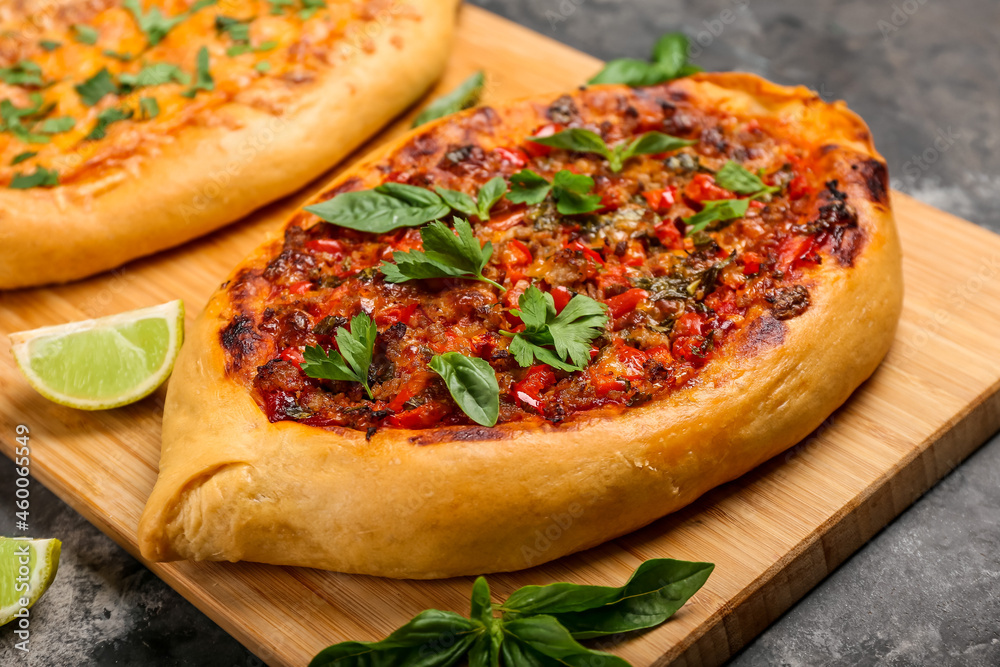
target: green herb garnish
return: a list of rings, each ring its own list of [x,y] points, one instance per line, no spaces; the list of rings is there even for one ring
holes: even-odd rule
[[[317,13],[321,9],[326,7],[326,3],[325,0],[301,0],[302,9],[299,11],[298,15],[301,20],[307,20]]]
[[[557,315],[552,295],[532,285],[519,297],[518,306],[512,313],[518,316],[525,325],[525,331],[515,334],[503,331],[503,335],[513,338],[508,349],[520,366],[525,367],[532,365],[534,360],[567,371],[581,370],[590,362],[590,343],[604,332],[608,319],[605,305],[584,295],[575,295]]]
[[[129,92],[137,88],[161,85],[174,82],[186,85],[190,82],[190,75],[185,72],[178,66],[171,63],[155,63],[145,65],[138,73],[122,73],[119,77],[119,81],[121,92]]]
[[[685,236],[689,237],[705,230],[714,223],[728,221],[742,217],[746,214],[750,200],[746,199],[729,199],[723,200],[705,201],[702,210],[682,220],[688,226]]]
[[[17,154],[12,160],[10,164],[15,165],[19,164],[37,155],[38,153],[34,151],[28,151]]]
[[[122,109],[113,107],[102,111],[98,115],[95,125],[85,138],[85,140],[96,140],[104,138],[106,134],[107,127],[113,123],[129,119],[133,117],[133,111],[128,109]]]
[[[399,183],[385,183],[372,190],[343,193],[323,202],[303,208],[327,222],[359,231],[381,234],[403,227],[416,226],[445,217],[450,211],[450,207],[444,203],[440,196],[426,189]]]
[[[89,45],[93,45],[97,43],[99,36],[98,31],[92,27],[82,24],[74,24],[72,27],[74,37],[77,42]]]
[[[50,137],[45,134],[35,131],[37,119],[49,112],[52,108],[52,104],[46,105],[41,95],[37,93],[30,94],[31,106],[25,107],[17,107],[9,100],[0,100],[0,131],[8,132],[24,143],[50,143]],[[29,125],[24,125],[26,120]]]
[[[601,71],[587,82],[591,84],[623,84],[636,87],[653,85],[699,72],[701,68],[689,63],[687,59],[689,45],[688,38],[680,33],[668,33],[660,38],[655,45],[649,62],[641,60],[626,58],[609,61]]]
[[[256,63],[254,67],[255,70],[263,74],[269,72],[271,69],[271,64],[267,61],[261,61]]]
[[[57,171],[45,169],[44,167],[38,166],[34,172],[30,174],[23,174],[19,172],[15,174],[9,186],[10,189],[28,189],[38,187],[54,187],[59,185],[59,176]]]
[[[204,46],[199,49],[197,56],[197,65],[195,82],[191,88],[181,93],[183,97],[194,98],[199,90],[211,91],[215,88],[214,80],[210,72],[210,57],[207,47]]]
[[[145,35],[150,46],[154,46],[160,43],[172,29],[198,11],[203,8],[216,4],[217,0],[200,0],[192,5],[189,10],[173,17],[165,17],[157,6],[151,7],[147,13],[143,11],[139,0],[124,0],[121,5],[131,13],[139,28]]]
[[[454,231],[440,221],[433,222],[420,229],[423,250],[397,251],[393,253],[393,263],[383,260],[381,270],[387,282],[400,283],[416,279],[442,278],[453,277],[474,280],[490,284],[505,292],[502,286],[484,276],[482,272],[492,255],[493,249],[489,240],[483,246],[474,235],[467,220],[456,217],[454,221]]]
[[[294,4],[294,0],[267,0],[270,6],[270,15],[281,15],[283,12],[283,8],[293,6]]]
[[[63,45],[59,42],[50,40],[39,40],[39,45],[44,51],[51,52],[61,47]]]
[[[622,142],[610,148],[599,135],[589,130],[581,128],[571,128],[545,137],[530,136],[530,141],[547,146],[585,153],[595,153],[608,160],[610,170],[615,173],[620,172],[626,160],[637,155],[664,153],[696,144],[696,140],[686,140],[655,131],[646,133],[630,142]]]
[[[475,199],[468,195],[459,191],[452,190],[436,187],[435,190],[445,203],[453,209],[468,216],[476,216],[482,221],[489,221],[491,208],[500,200],[507,191],[507,186],[503,177],[497,176],[481,186]]]
[[[485,76],[482,70],[476,72],[462,82],[451,92],[432,101],[413,121],[412,127],[416,127],[431,121],[460,111],[476,105],[481,97],[485,82]]]
[[[429,363],[430,368],[442,377],[454,401],[470,419],[481,425],[491,427],[496,424],[499,414],[499,388],[494,370],[487,361],[476,357],[470,357],[454,351],[434,356]]]
[[[109,94],[119,94],[119,89],[107,68],[102,68],[100,71],[80,84],[76,85],[75,89],[84,104],[89,107],[95,106],[102,99]]]
[[[537,204],[544,200],[551,190],[559,214],[570,215],[591,212],[601,208],[602,196],[589,194],[594,185],[594,180],[590,176],[575,174],[567,170],[558,171],[550,184],[544,177],[529,169],[525,169],[511,176],[511,189],[507,196],[509,201],[517,203]]]
[[[0,80],[10,85],[31,86],[40,86],[44,85],[41,67],[32,61],[26,60],[21,60],[10,67],[0,68]]]
[[[507,667],[528,667],[601,665],[607,667],[627,667],[628,663],[619,657],[583,646],[577,641],[656,627],[666,621],[702,587],[714,569],[714,564],[665,559],[651,559],[641,564],[621,588],[564,583],[521,587],[500,604],[492,603],[488,582],[484,577],[478,577],[472,587],[470,619],[455,613],[435,610],[424,611],[380,642],[345,642],[325,648],[310,662],[309,667],[370,667],[374,665],[392,665],[396,667],[446,667],[456,664],[467,655],[469,667],[496,667],[501,661]]]
[[[149,120],[159,116],[160,111],[157,98],[143,97],[139,101],[141,118],[145,120]]]
[[[371,318],[365,312],[352,317],[349,330],[343,326],[338,329],[336,335],[337,350],[331,349],[328,354],[321,346],[307,346],[303,353],[305,361],[301,366],[302,371],[310,378],[357,382],[361,384],[370,400],[373,396],[368,381],[368,374],[372,359],[377,330]]]
[[[753,198],[772,193],[778,192],[782,189],[777,186],[767,186],[761,178],[730,159],[719,170],[715,175],[715,182],[721,187],[739,194],[749,195]]]
[[[75,125],[75,120],[71,117],[65,116],[61,117],[47,119],[42,122],[39,131],[48,134],[54,134],[66,132],[72,129]]]

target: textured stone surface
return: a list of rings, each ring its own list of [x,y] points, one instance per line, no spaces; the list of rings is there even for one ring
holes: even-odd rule
[[[843,98],[870,123],[879,148],[888,159],[895,187],[934,205],[1000,232],[1000,5],[993,0],[802,0],[796,3],[771,0],[475,0],[478,4],[599,57],[644,56],[660,32],[681,29],[704,42],[694,60],[708,70],[736,69],[754,71],[780,83],[809,85],[828,99]],[[780,665],[999,665],[1000,657],[1000,438],[993,439],[848,561],[731,662],[741,667]],[[62,502],[36,484],[32,496],[33,533],[61,537],[64,545],[60,573],[52,589],[33,610],[31,651],[27,657],[13,651],[10,627],[0,629],[0,665],[107,665],[259,667],[261,662]],[[13,534],[13,468],[6,460],[0,462],[0,534]]]

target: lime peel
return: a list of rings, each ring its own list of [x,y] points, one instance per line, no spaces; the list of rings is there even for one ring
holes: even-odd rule
[[[56,576],[61,550],[61,542],[57,539],[32,539],[0,537],[0,625],[4,625],[19,616],[24,617],[22,609],[29,608],[44,594]],[[25,553],[27,552],[29,573],[26,578],[21,570]]]
[[[19,367],[32,387],[46,398],[60,404],[83,410],[102,410],[129,404],[146,397],[160,386],[170,374],[183,338],[184,309],[181,300],[96,319],[46,327],[11,334],[12,352]]]

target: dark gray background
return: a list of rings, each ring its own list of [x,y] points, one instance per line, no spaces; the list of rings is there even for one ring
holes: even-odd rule
[[[705,44],[695,61],[708,70],[750,70],[782,84],[805,84],[829,99],[843,98],[871,125],[879,150],[888,158],[894,186],[926,202],[1000,232],[1000,4],[993,0],[816,0],[795,2],[774,0],[474,0],[482,6],[599,57],[646,56],[655,38],[663,32],[682,29]],[[1000,665],[1000,438],[994,438],[848,561],[731,662],[741,667],[780,665]],[[31,651],[27,658],[12,649],[11,627],[0,629],[0,663],[7,665],[111,665],[256,667],[261,662],[67,506],[36,484],[31,507],[34,533],[63,539],[61,570],[53,588],[33,610]],[[0,462],[0,508],[0,534],[13,535],[13,465]],[[935,138],[941,134],[950,139],[947,151],[934,149]]]

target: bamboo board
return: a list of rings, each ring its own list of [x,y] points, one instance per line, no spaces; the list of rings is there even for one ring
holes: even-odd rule
[[[903,242],[906,298],[896,343],[880,369],[840,410],[800,445],[740,479],[711,492],[689,508],[606,545],[531,570],[489,577],[497,599],[523,585],[556,580],[619,586],[644,558],[667,557],[716,562],[717,567],[706,586],[666,625],[618,643],[596,644],[638,665],[717,665],[739,649],[1000,427],[1000,291],[994,285],[1000,269],[1000,237],[899,194],[893,196]],[[11,456],[17,423],[31,428],[33,475],[137,558],[135,534],[139,516],[156,476],[163,389],[136,405],[101,413],[80,412],[45,401],[23,382],[9,353],[9,332],[118,312],[183,297],[191,321],[229,270],[308,195],[304,192],[256,213],[245,221],[187,246],[133,263],[110,274],[66,286],[0,294],[0,447]],[[426,582],[392,580],[255,564],[177,563],[147,565],[271,666],[302,666],[325,645],[349,639],[379,639],[426,607],[467,612],[471,578]],[[448,90],[475,69],[486,69],[489,82],[486,101],[570,88],[598,69],[598,61],[473,7],[462,9],[460,37],[441,90]],[[373,143],[404,131],[406,118]]]

